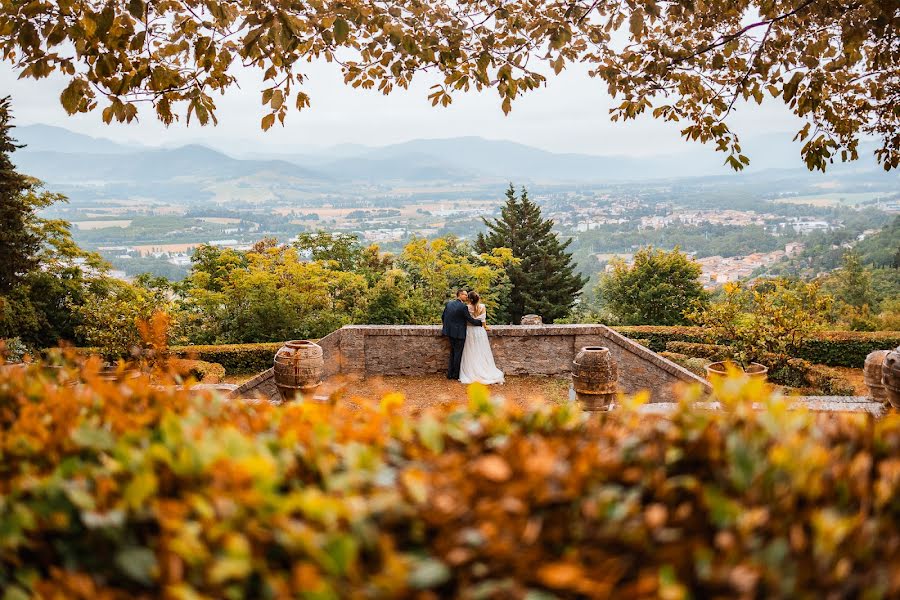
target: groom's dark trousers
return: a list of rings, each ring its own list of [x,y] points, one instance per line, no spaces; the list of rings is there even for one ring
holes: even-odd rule
[[[467,323],[478,326],[483,326],[483,322],[471,316],[465,303],[459,300],[452,300],[445,305],[442,317],[442,334],[449,338],[451,347],[447,376],[448,379],[459,379],[461,360],[466,338],[466,327]]]

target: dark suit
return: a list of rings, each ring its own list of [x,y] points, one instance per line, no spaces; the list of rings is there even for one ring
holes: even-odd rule
[[[442,316],[442,334],[449,338],[451,345],[451,351],[447,375],[447,379],[459,379],[460,365],[467,332],[467,324],[483,326],[483,322],[472,317],[469,312],[466,304],[456,298],[448,302],[445,306]]]

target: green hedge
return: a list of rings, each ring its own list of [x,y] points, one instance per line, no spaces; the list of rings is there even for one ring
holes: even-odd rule
[[[202,383],[219,383],[224,377],[226,372],[224,368],[221,364],[209,362],[201,360],[183,359],[173,359],[169,365],[177,372],[193,378]]]
[[[804,342],[796,357],[820,364],[839,367],[862,368],[866,357],[871,351],[900,347],[900,332],[868,332],[830,331],[820,333]],[[701,343],[708,342],[701,327],[629,326],[613,328],[619,333],[633,339],[649,340],[651,349],[657,352],[665,351],[669,342],[684,342]]]
[[[259,372],[272,367],[275,354],[283,344],[279,342],[271,343],[217,345],[177,346],[170,348],[171,355],[183,358],[189,358],[208,362],[217,363],[223,366],[228,374]]]

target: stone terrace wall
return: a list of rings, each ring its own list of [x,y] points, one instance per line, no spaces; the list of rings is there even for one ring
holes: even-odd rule
[[[619,367],[618,386],[627,394],[649,389],[652,402],[674,402],[673,385],[680,382],[695,383],[709,387],[706,381],[657,354],[602,325],[542,325],[538,326],[492,326],[489,335],[497,366],[509,375],[569,376],[575,354],[584,346],[604,346],[609,348]],[[323,350],[326,376],[344,373],[362,376],[387,375],[415,376],[445,373],[450,349],[448,340],[440,335],[440,328],[436,326],[346,326],[318,341]],[[257,395],[278,398],[271,368],[243,384],[232,394],[236,397]]]
[[[571,374],[571,365],[576,353],[584,346],[607,346],[619,366],[619,388],[628,393],[648,389],[654,402],[673,401],[672,385],[678,382],[697,383],[708,387],[707,382],[646,348],[601,325],[542,325],[538,326],[492,326],[489,335],[497,366],[508,375],[565,376]],[[436,326],[346,326],[334,334],[341,334],[336,344],[327,338],[322,341],[332,346],[325,351],[326,363],[333,361],[331,369],[364,376],[375,375],[426,375],[446,372],[449,349],[449,341],[440,335],[440,328]]]

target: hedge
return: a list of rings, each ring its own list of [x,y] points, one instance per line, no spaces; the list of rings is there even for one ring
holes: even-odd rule
[[[768,379],[774,383],[791,387],[804,394],[817,395],[851,396],[855,394],[855,390],[851,382],[839,373],[828,367],[813,363],[807,360],[796,358],[789,359],[785,362],[779,360],[774,355],[761,360],[769,368]],[[700,375],[699,370],[711,361],[720,361],[733,359],[728,346],[724,345],[687,342],[668,342],[662,355]]]
[[[900,332],[867,332],[832,331],[818,333],[803,343],[796,356],[814,363],[837,367],[862,368],[866,357],[871,351],[894,348],[900,345]],[[708,341],[703,334],[703,329],[696,327],[630,326],[613,328],[626,337],[650,340],[650,348],[658,353],[664,351],[668,342],[684,342],[703,343]]]
[[[221,364],[189,359],[177,359],[171,359],[169,367],[185,376],[189,376],[202,383],[219,383],[225,376],[226,372],[224,368]]]
[[[229,374],[259,372],[272,367],[275,354],[283,344],[282,342],[271,343],[176,346],[170,348],[170,353],[174,356],[194,359],[221,364]]]
[[[277,406],[224,401],[179,390],[103,382],[91,368],[78,367],[89,387],[67,389],[32,367],[0,375],[0,580],[5,599],[38,597],[82,600],[142,598],[900,598],[900,475],[900,416],[840,415],[788,411],[757,383],[718,383],[714,394],[724,411],[695,411],[686,397],[669,417],[637,416],[632,398],[614,412],[587,416],[573,404],[539,404],[524,408],[489,399],[486,387],[470,386],[468,403],[448,403],[409,417],[401,416],[402,397],[390,394],[378,405],[340,401]]]

